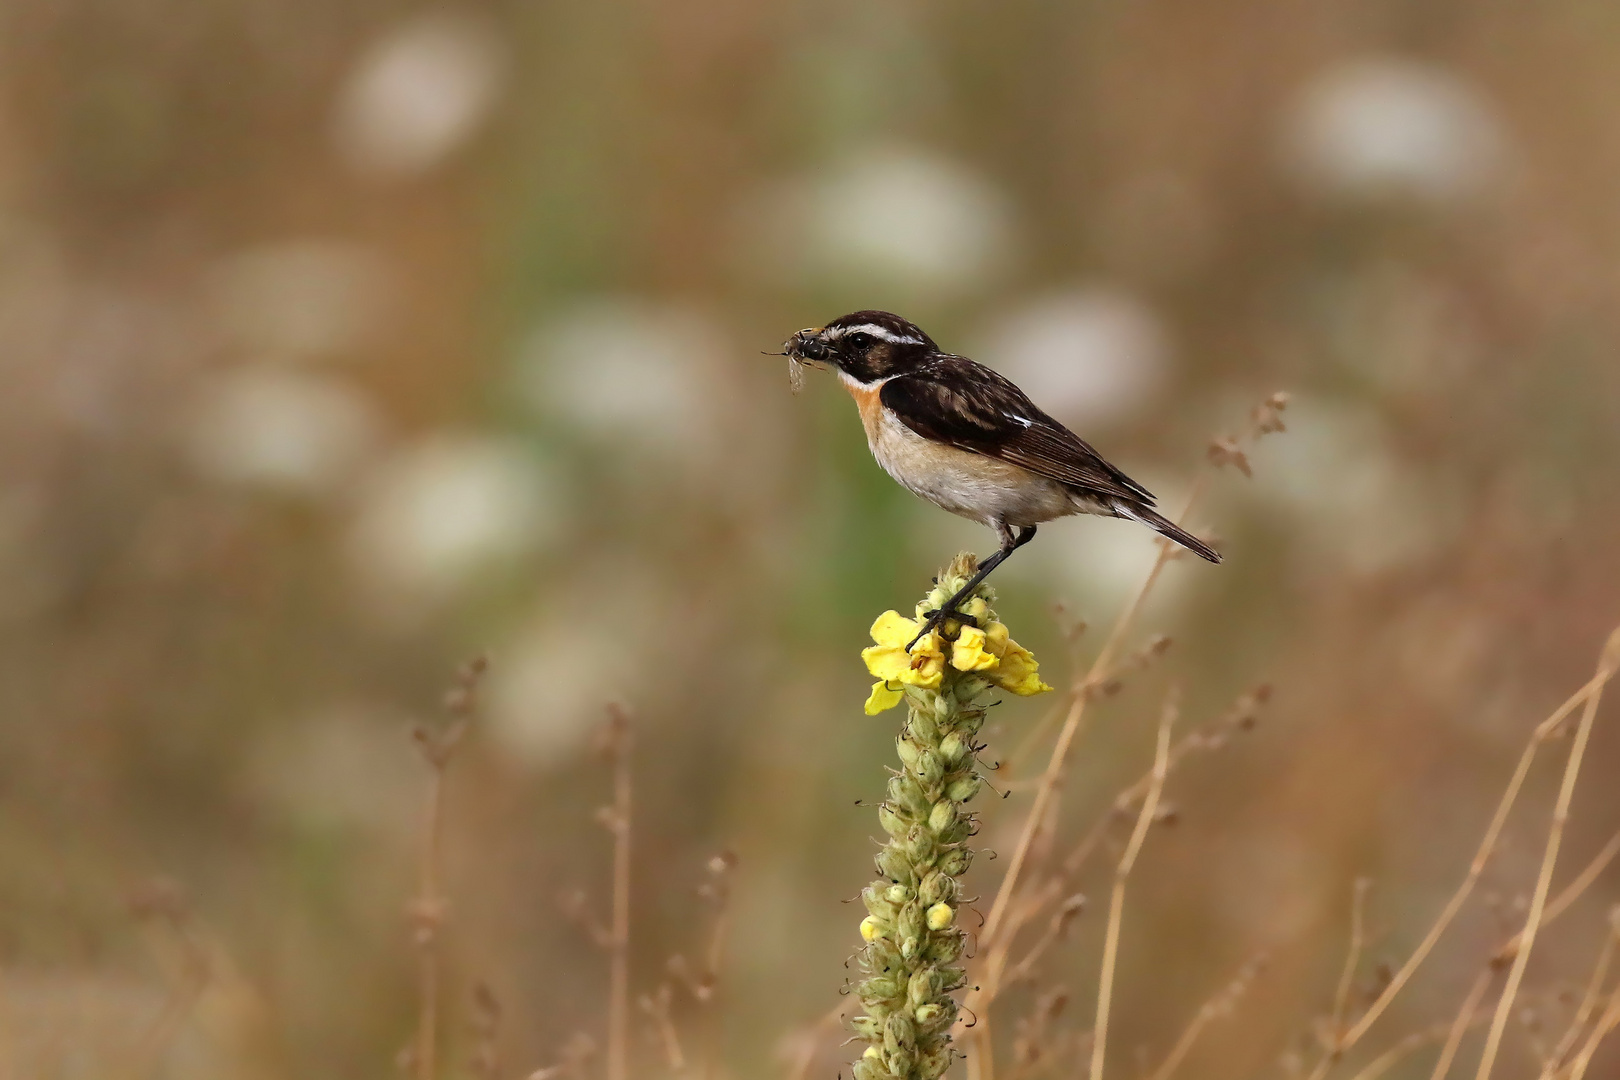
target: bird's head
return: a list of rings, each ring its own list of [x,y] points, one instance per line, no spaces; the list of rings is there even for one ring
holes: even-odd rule
[[[888,312],[868,310],[845,315],[820,328],[801,330],[783,344],[785,353],[796,360],[832,365],[857,383],[865,384],[917,369],[938,348],[929,336],[909,321]]]

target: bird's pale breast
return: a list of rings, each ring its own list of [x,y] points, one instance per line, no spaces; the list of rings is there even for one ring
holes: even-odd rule
[[[1013,464],[954,447],[917,435],[880,402],[881,383],[861,384],[845,378],[845,385],[857,403],[872,453],[882,468],[901,485],[948,511],[985,524],[1031,525],[1083,511],[1070,492],[1064,485]]]

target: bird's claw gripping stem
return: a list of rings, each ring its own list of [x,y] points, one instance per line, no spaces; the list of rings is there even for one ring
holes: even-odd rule
[[[949,619],[977,628],[979,624],[977,617],[959,612],[949,604],[940,609],[926,613],[923,624],[919,632],[906,647],[908,654],[923,637],[940,626],[945,620]]]

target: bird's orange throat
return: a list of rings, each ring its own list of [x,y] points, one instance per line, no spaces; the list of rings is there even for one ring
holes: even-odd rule
[[[881,420],[883,407],[879,397],[884,380],[878,380],[868,383],[861,383],[840,371],[840,380],[856,403],[869,441],[875,439]]]

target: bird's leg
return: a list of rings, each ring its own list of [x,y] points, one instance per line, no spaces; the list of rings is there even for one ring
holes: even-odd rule
[[[937,610],[928,614],[919,633],[907,646],[907,653],[925,636],[948,618],[971,623],[975,622],[972,617],[963,615],[956,610],[957,605],[965,601],[980,583],[1015,551],[1034,537],[1036,530],[1035,525],[1021,526],[1015,538],[1011,529],[1003,524],[998,527],[1002,540],[999,550],[981,564],[969,580],[948,600]]]

